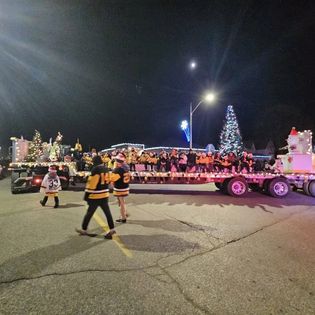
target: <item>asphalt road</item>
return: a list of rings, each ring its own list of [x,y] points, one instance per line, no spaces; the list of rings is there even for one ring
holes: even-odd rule
[[[127,224],[117,225],[118,236],[113,240],[104,240],[102,236],[106,229],[104,216],[99,210],[90,225],[90,230],[100,235],[93,238],[78,236],[73,229],[79,226],[86,210],[81,191],[64,191],[60,193],[61,207],[55,210],[51,203],[43,209],[39,203],[40,193],[10,195],[9,179],[0,181],[0,314],[185,314],[315,314],[315,198],[292,192],[286,199],[276,199],[257,193],[249,193],[245,198],[235,198],[218,193],[213,185],[150,186],[134,185],[132,194],[127,199],[130,216]],[[118,205],[112,196],[110,204],[114,218],[119,216]]]

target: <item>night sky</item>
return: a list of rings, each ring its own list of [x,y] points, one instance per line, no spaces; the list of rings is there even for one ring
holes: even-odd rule
[[[144,143],[148,145],[184,145],[184,135],[179,126],[181,120],[189,118],[189,102],[197,103],[207,89],[215,91],[219,98],[210,108],[202,104],[194,114],[194,144],[204,147],[209,143],[217,145],[227,105],[234,105],[243,138],[246,142],[254,141],[257,148],[264,148],[270,139],[278,146],[286,145],[284,141],[292,126],[296,126],[298,130],[311,129],[315,132],[315,98],[314,94],[315,70],[315,2],[302,0],[242,1],[208,1],[106,0],[69,0],[65,1],[43,0],[0,0],[0,145],[8,147],[10,136],[22,136],[31,140],[35,129],[39,130],[46,141],[60,130],[64,136],[64,142],[73,145],[78,136],[86,149],[90,146],[101,149],[120,142]],[[188,65],[193,58],[199,66],[194,72],[189,70]]]

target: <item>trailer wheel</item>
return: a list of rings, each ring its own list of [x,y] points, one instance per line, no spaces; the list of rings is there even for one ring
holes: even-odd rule
[[[310,195],[309,186],[310,182],[304,182],[303,185],[303,190],[306,195]]]
[[[230,179],[227,185],[227,190],[228,194],[234,197],[240,197],[246,195],[248,191],[248,184],[244,178],[240,177],[235,177],[231,179]]]
[[[314,180],[310,182],[308,186],[308,191],[310,196],[315,197],[315,180]]]
[[[290,191],[290,187],[291,188],[288,182],[285,178],[279,177],[280,178],[275,178],[271,180],[268,186],[268,191],[269,193],[272,197],[281,198],[285,197]]]
[[[272,179],[266,179],[265,181],[264,179],[263,185],[263,189],[264,193],[269,194],[269,187],[271,180]]]
[[[231,179],[232,178],[228,178],[226,179],[221,183],[220,190],[223,194],[228,194],[228,192],[227,187]]]
[[[217,189],[218,188],[220,190],[221,190],[222,184],[223,183],[217,182],[214,183]]]

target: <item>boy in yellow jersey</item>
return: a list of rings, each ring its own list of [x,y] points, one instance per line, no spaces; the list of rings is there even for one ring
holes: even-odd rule
[[[116,168],[112,172],[112,180],[114,183],[113,195],[117,197],[120,209],[121,218],[117,219],[116,222],[123,223],[127,223],[127,214],[125,201],[125,197],[129,195],[129,187],[130,175],[129,166],[125,162],[126,158],[123,153],[119,153],[115,158],[116,162]]]
[[[107,239],[112,239],[112,235],[116,233],[114,229],[114,224],[108,203],[109,191],[110,175],[107,168],[103,165],[102,158],[97,155],[93,157],[93,167],[86,186],[84,200],[87,201],[88,205],[87,213],[85,215],[82,224],[82,229],[75,229],[81,235],[90,235],[87,230],[90,221],[98,206],[101,207],[107,219],[108,225],[110,230],[104,237]]]

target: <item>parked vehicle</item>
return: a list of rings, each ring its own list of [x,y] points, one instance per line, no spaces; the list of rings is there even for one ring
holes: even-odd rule
[[[21,192],[35,192],[39,191],[42,181],[44,177],[48,172],[49,166],[43,166],[39,165],[33,166],[28,165],[24,165],[19,167],[11,167],[11,191],[13,194]],[[61,163],[53,163],[58,167],[57,173],[60,179],[62,188],[64,190],[68,188],[69,186],[70,177],[69,172],[69,168]]]

